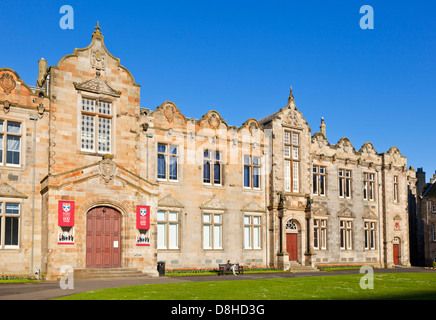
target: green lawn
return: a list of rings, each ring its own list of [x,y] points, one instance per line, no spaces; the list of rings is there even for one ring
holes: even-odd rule
[[[364,274],[353,275],[325,276],[279,279],[251,280],[244,280],[158,284],[142,285],[93,291],[69,296],[61,299],[80,300],[245,300],[346,300],[364,299],[423,300],[436,300],[436,273],[384,273],[374,275],[374,289],[368,289],[364,290],[360,288],[360,281]]]

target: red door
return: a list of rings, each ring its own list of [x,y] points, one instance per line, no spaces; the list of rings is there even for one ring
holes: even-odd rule
[[[399,265],[399,244],[393,244],[393,255],[394,265]]]
[[[119,212],[114,209],[106,207],[98,207],[89,211],[87,215],[86,248],[86,268],[112,268],[121,267],[121,243],[120,245],[121,216]]]
[[[286,249],[289,254],[289,261],[297,261],[298,259],[298,253],[297,234],[295,233],[287,233],[286,236]]]

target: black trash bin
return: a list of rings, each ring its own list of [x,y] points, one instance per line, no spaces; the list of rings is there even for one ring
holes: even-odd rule
[[[163,261],[158,261],[157,269],[159,273],[159,277],[164,277],[165,275],[165,262]]]

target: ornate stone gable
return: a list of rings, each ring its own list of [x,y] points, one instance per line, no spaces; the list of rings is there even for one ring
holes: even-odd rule
[[[227,209],[225,205],[218,199],[216,198],[215,194],[214,194],[211,199],[207,201],[200,206],[200,209],[207,209],[218,210],[222,210],[227,211]]]
[[[251,202],[242,208],[241,211],[246,212],[265,212],[265,209],[263,208],[257,203],[253,201],[254,202]]]
[[[115,97],[119,97],[121,94],[121,92],[113,89],[106,81],[100,78],[99,74],[98,72],[95,78],[94,78],[81,83],[78,83],[74,82],[74,87],[78,90],[96,93],[108,95]]]
[[[352,218],[353,216],[352,211],[348,208],[346,208],[338,212],[337,216],[340,217]]]
[[[355,153],[355,150],[348,138],[344,137],[345,138],[341,138],[336,145],[336,147],[337,149],[342,151],[345,153]]]
[[[184,207],[182,203],[181,203],[173,197],[170,195],[168,195],[163,198],[159,200],[158,201],[158,206],[161,207],[176,207],[180,208]]]
[[[0,183],[0,197],[13,198],[28,198],[26,195],[17,190],[17,189],[6,183]]]

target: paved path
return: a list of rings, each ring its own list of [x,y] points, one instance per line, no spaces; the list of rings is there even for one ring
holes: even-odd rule
[[[206,281],[231,281],[261,279],[288,278],[353,274],[359,274],[359,270],[341,270],[343,271],[320,272],[285,273],[254,274],[215,276],[199,276],[177,277],[147,277],[118,279],[90,280],[74,281],[74,289],[61,289],[59,282],[24,283],[10,284],[0,284],[0,300],[47,300],[93,290],[147,284],[172,283],[176,283]],[[435,271],[422,268],[416,268],[375,269],[374,273],[386,273],[417,272],[434,273]]]

